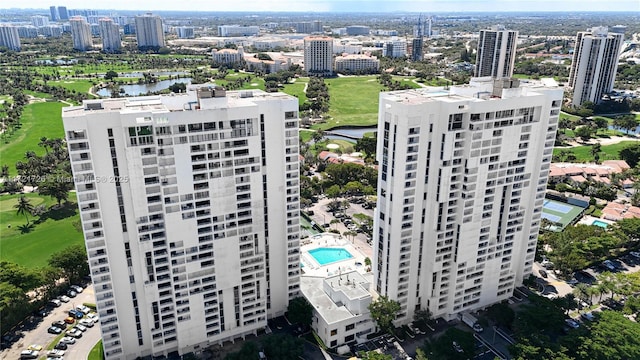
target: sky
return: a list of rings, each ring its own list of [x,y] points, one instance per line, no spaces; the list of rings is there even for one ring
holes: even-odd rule
[[[476,12],[523,11],[617,11],[640,12],[640,0],[540,0],[536,1],[526,0],[240,0],[236,1],[214,0],[189,0],[185,1],[167,0],[101,0],[89,2],[85,0],[29,0],[22,2],[13,2],[9,0],[0,0],[0,8],[36,8],[48,9],[51,5],[64,6],[70,9],[103,9],[157,11],[163,10],[204,11],[235,11],[258,12],[272,11],[303,12],[389,12],[393,11],[431,13],[438,12]]]

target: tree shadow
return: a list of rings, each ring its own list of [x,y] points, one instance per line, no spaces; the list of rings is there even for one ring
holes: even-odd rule
[[[72,202],[67,202],[59,206],[55,205],[50,208],[47,212],[41,215],[39,221],[42,222],[46,221],[48,219],[56,220],[60,220],[71,217],[76,215],[77,211],[77,207],[76,203]]]
[[[18,230],[19,229],[21,234],[25,234],[31,232],[35,227],[36,226],[32,223],[28,223],[30,224],[26,224],[18,226]]]

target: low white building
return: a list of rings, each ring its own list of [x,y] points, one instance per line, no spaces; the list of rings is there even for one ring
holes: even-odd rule
[[[214,63],[219,64],[234,64],[243,62],[244,51],[242,45],[237,49],[225,49],[217,50],[215,48],[212,52],[212,59]]]
[[[378,72],[380,64],[380,61],[374,56],[369,55],[349,54],[344,55],[336,57],[335,62],[335,71],[338,72],[361,73],[369,73]]]
[[[363,275],[356,271],[349,272],[327,277],[301,276],[301,289],[304,296],[314,308],[311,327],[328,347],[335,348],[342,345],[356,342],[361,343],[367,341],[367,334],[375,332],[375,323],[370,317],[368,307],[373,298],[370,288],[373,279],[371,273]]]
[[[287,46],[287,40],[282,38],[258,38],[253,41],[253,45],[256,49],[261,51],[266,50],[270,50],[278,48],[283,48]]]
[[[222,25],[218,27],[218,35],[223,37],[236,36],[253,36],[259,34],[259,26],[250,26],[228,25]]]

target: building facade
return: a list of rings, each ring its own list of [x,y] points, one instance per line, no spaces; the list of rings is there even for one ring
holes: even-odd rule
[[[159,16],[148,13],[144,15],[135,17],[135,21],[136,37],[139,48],[157,48],[165,46],[164,32],[162,25],[162,20]]]
[[[531,273],[558,119],[564,91],[551,79],[544,79],[541,84],[526,87],[518,86],[517,80],[479,78],[464,86],[452,87],[450,91],[421,89],[384,93],[380,94],[377,155],[379,163],[378,199],[374,227],[374,262],[376,291],[401,303],[401,311],[397,318],[397,324],[409,323],[418,309],[429,309],[434,317],[455,318],[455,314],[485,307],[510,297],[514,289]]]
[[[110,53],[118,52],[122,49],[119,27],[112,19],[108,18],[101,18],[99,21],[100,34],[102,41],[103,51]]]
[[[49,24],[49,17],[40,15],[36,15],[31,17],[31,22],[33,26],[37,27],[41,27],[48,26]]]
[[[55,22],[59,20],[58,9],[57,10],[56,6],[50,6],[50,13],[51,21]]]
[[[569,84],[573,91],[572,105],[579,106],[587,100],[599,104],[603,95],[613,90],[618,64],[619,55],[623,42],[624,34],[609,32],[607,27],[596,27],[584,32],[578,32],[570,73]]]
[[[394,39],[383,43],[383,56],[395,58],[405,57],[407,54],[407,44],[405,40],[399,39]]]
[[[18,28],[11,25],[0,24],[0,46],[5,47],[11,50],[16,51],[20,51],[21,49],[20,36],[19,38]]]
[[[250,26],[228,25],[222,25],[218,27],[218,35],[222,37],[243,36],[255,36],[259,34],[259,26]]]
[[[58,14],[58,20],[69,20],[69,15],[66,7],[64,6],[60,6],[57,8]]]
[[[319,76],[331,76],[333,73],[333,40],[331,37],[323,36],[310,36],[304,38],[304,67],[307,74]]]
[[[363,54],[350,54],[336,57],[335,62],[335,71],[340,72],[354,74],[361,74],[376,73],[379,71],[380,61],[374,56]]]
[[[261,91],[226,92],[220,88],[202,87],[180,95],[94,100],[85,101],[82,106],[64,108],[62,113],[97,304],[106,359],[135,359],[140,357],[182,354],[255,333],[267,326],[267,318],[283,315],[290,299],[300,296],[299,223],[298,100],[282,93],[267,94]]]
[[[176,32],[179,38],[186,39],[193,39],[195,36],[193,27],[182,26],[176,28]]]
[[[218,50],[216,49],[212,50],[212,61],[216,64],[223,64],[227,65],[236,64],[241,64],[244,60],[244,49],[241,45],[236,49],[224,49]]]
[[[73,16],[69,21],[71,26],[71,30],[73,42],[73,49],[81,51],[85,51],[92,48],[91,31],[91,27],[82,16]]]
[[[488,76],[500,78],[513,76],[516,54],[516,43],[518,35],[518,31],[506,30],[502,25],[497,25],[480,31],[476,61],[475,77],[484,77]]]

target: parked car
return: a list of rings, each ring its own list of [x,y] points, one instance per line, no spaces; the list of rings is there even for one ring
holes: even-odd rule
[[[70,317],[75,317],[73,318],[79,319],[83,318],[84,314],[80,311],[78,311],[74,309],[71,310],[70,309],[68,313]]]
[[[43,348],[43,346],[38,344],[32,344],[26,349],[30,350],[41,351]]]
[[[629,254],[634,257],[640,259],[640,252],[636,251],[631,251]]]
[[[37,309],[39,310],[34,311],[34,316],[39,317],[45,318],[48,314],[49,316],[49,311],[47,309],[43,308],[41,309]]]
[[[52,326],[47,329],[48,334],[49,333],[52,334],[56,334],[56,335],[61,333],[62,331],[62,329],[58,327]]]
[[[607,270],[612,271],[616,270],[616,268],[614,264],[609,260],[606,260],[602,262],[602,266],[607,269]]]
[[[77,294],[76,292],[70,289],[70,290],[67,291],[67,295],[72,298],[75,298]]]
[[[89,319],[81,319],[79,322],[80,325],[87,327],[93,327],[94,325],[94,324],[93,320]]]
[[[52,350],[50,350],[47,354],[47,356],[52,357],[59,358],[63,356],[64,356],[65,352],[64,350],[54,349]]]
[[[68,349],[68,345],[67,344],[63,342],[58,342],[60,343],[56,344],[54,348],[57,349],[63,350],[67,350]]]
[[[67,324],[74,324],[75,322],[75,317],[71,316],[70,316],[66,318],[65,317],[64,322]],[[66,326],[65,327],[66,329]]]
[[[74,337],[66,336],[62,338],[61,338],[60,342],[62,342],[66,344],[74,344],[76,341]]]
[[[73,329],[66,332],[66,335],[75,338],[81,338],[82,336],[82,332],[78,330],[74,329]]]
[[[48,303],[50,306],[57,307],[61,306],[61,304],[62,304],[60,300],[56,299],[53,299],[48,302]]]
[[[23,350],[20,354],[20,359],[37,359],[39,355],[39,351],[33,350]]]
[[[70,299],[68,296],[64,295],[63,295],[59,297],[58,296],[58,300],[62,301],[61,302],[67,303],[71,300]]]
[[[77,293],[82,293],[84,289],[84,288],[78,285],[72,285],[69,287]]]
[[[453,347],[456,352],[460,353],[464,352],[464,351],[460,345],[455,341],[453,341],[452,344]]]
[[[594,314],[592,312],[582,313],[581,316],[582,318],[589,321],[593,321],[595,318]]]
[[[539,269],[538,271],[541,277],[546,278],[548,277],[548,275],[546,271],[542,269]]]
[[[57,327],[64,330],[67,328],[67,323],[66,325],[65,321],[58,320],[58,321],[53,322],[51,326]]]
[[[77,307],[76,305],[76,310],[82,312],[83,314],[87,314],[92,310],[88,307],[83,305],[78,305]]]
[[[579,328],[580,326],[578,322],[572,319],[565,319],[565,322],[570,328],[575,329]]]
[[[95,323],[99,321],[99,316],[95,313],[89,313],[88,315],[87,313],[87,318],[91,320]]]
[[[81,330],[79,331],[85,332],[87,329],[88,328],[82,325],[79,324],[75,326],[74,329]]]

